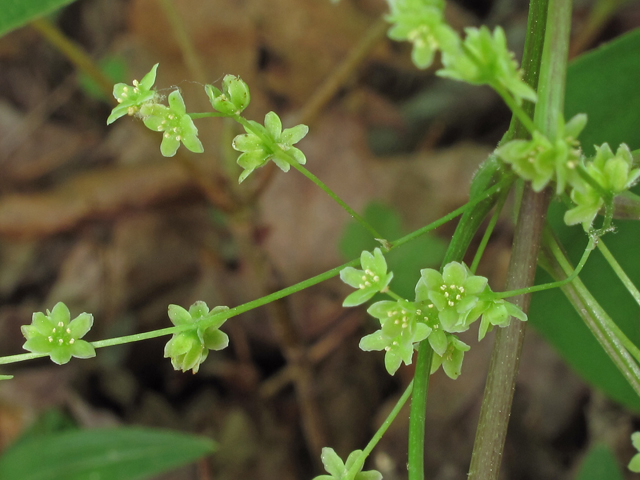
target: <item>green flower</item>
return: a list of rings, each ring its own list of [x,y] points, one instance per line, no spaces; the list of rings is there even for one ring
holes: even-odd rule
[[[251,128],[245,127],[246,134],[236,136],[232,145],[235,150],[243,153],[238,157],[237,162],[244,170],[239,179],[240,184],[255,169],[265,165],[269,160],[273,160],[279,168],[285,172],[289,171],[291,161],[295,161],[302,165],[306,164],[306,158],[302,151],[292,145],[298,142],[305,137],[309,129],[306,125],[301,124],[283,131],[281,120],[275,112],[269,112],[265,117],[264,127],[255,121],[249,121]]]
[[[516,305],[503,299],[481,299],[469,315],[469,318],[477,319],[481,314],[482,316],[478,336],[478,341],[480,341],[485,337],[486,333],[491,331],[495,325],[503,328],[509,325],[512,316],[522,321],[527,321],[527,315]],[[487,286],[485,293],[491,294],[491,289]]]
[[[157,97],[156,92],[151,89],[156,79],[156,72],[159,64],[155,64],[150,71],[144,76],[140,82],[133,80],[133,85],[128,85],[123,83],[119,83],[114,86],[113,94],[119,104],[113,110],[107,120],[107,126],[119,118],[125,115],[133,115],[137,113],[142,106],[148,103],[154,103]]]
[[[456,49],[449,48],[443,49],[442,62],[445,68],[438,71],[438,75],[478,85],[488,85],[497,90],[506,90],[512,94],[517,103],[521,104],[523,99],[535,102],[537,98],[535,91],[522,80],[522,73],[519,69],[513,53],[508,50],[505,35],[502,28],[496,27],[492,35],[486,25],[479,28],[465,28],[466,36],[461,46]]]
[[[632,458],[628,465],[628,469],[636,473],[640,473],[640,453],[636,453]],[[640,432],[634,432],[631,436],[631,440],[633,445],[636,450],[640,451]]]
[[[343,303],[343,307],[351,307],[363,304],[370,299],[377,293],[382,292],[387,288],[393,276],[392,272],[387,273],[387,266],[385,258],[379,248],[375,248],[373,254],[367,251],[363,251],[360,258],[361,266],[364,270],[359,270],[352,267],[347,267],[340,271],[340,280],[358,290],[347,296]]]
[[[409,41],[413,43],[412,58],[414,64],[419,68],[424,69],[430,66],[438,49],[449,50],[458,46],[460,42],[458,35],[444,20],[444,0],[397,0],[389,2],[391,13],[385,19],[392,24],[388,32],[388,37],[393,40],[400,41]]]
[[[466,331],[469,327],[470,322],[474,320],[468,316],[479,300],[479,295],[484,291],[487,284],[487,278],[473,275],[463,263],[451,262],[443,268],[443,273],[433,269],[421,269],[421,277],[416,287],[416,302],[423,302],[430,300],[439,312],[439,320],[445,332],[452,333]]]
[[[592,162],[588,163],[585,168],[589,174],[602,188],[613,196],[617,195],[627,190],[637,182],[640,175],[640,168],[633,169],[633,158],[627,144],[621,144],[614,155],[608,144],[596,146],[596,154]],[[586,231],[590,229],[594,219],[604,203],[604,199],[598,191],[586,182],[576,183],[571,193],[571,198],[576,206],[565,213],[564,220],[567,225],[573,225],[581,223]]]
[[[214,109],[226,115],[238,115],[247,107],[250,101],[250,92],[247,84],[238,77],[231,75],[226,75],[223,80],[223,87],[222,91],[211,85],[205,85],[205,90]]]
[[[93,324],[93,316],[88,313],[82,313],[71,321],[68,307],[64,303],[60,302],[53,307],[52,311],[47,310],[46,314],[39,312],[34,313],[31,325],[22,325],[21,330],[27,341],[23,344],[23,348],[33,353],[49,355],[53,362],[60,365],[69,362],[71,357],[82,358],[90,358],[96,356],[94,347],[86,341],[81,339],[91,328]]]
[[[200,364],[204,362],[210,350],[221,350],[229,344],[229,337],[218,329],[226,320],[221,320],[203,327],[198,325],[206,322],[218,313],[228,310],[226,306],[219,306],[210,311],[205,302],[197,301],[187,310],[177,305],[169,305],[168,314],[174,326],[192,325],[193,328],[174,334],[165,347],[164,358],[170,358],[174,369],[183,371],[192,370],[194,374],[198,372]]]
[[[364,351],[376,351],[385,350],[385,366],[389,374],[393,375],[403,362],[409,366],[412,362],[414,344],[422,341],[430,335],[432,328],[423,321],[422,312],[415,303],[403,300],[399,301],[380,301],[370,306],[367,312],[380,321],[381,329],[361,339],[359,347]]]
[[[151,103],[143,105],[140,110],[144,123],[149,129],[160,132],[164,132],[161,147],[161,152],[164,157],[173,157],[182,142],[186,148],[195,153],[202,153],[204,149],[198,137],[198,131],[191,118],[186,112],[186,107],[183,99],[179,91],[173,91],[168,97],[169,108],[161,104]]]
[[[470,349],[468,345],[461,341],[454,335],[447,335],[447,346],[445,352],[441,355],[434,351],[431,368],[431,374],[438,370],[441,365],[447,376],[455,380],[461,373],[461,369],[464,357],[464,353]]]
[[[565,124],[563,120],[559,129],[557,140],[553,142],[537,131],[533,133],[531,140],[513,140],[496,149],[496,154],[505,162],[511,164],[515,172],[522,178],[532,182],[532,187],[536,192],[540,192],[552,181],[556,181],[556,193],[561,194],[565,189],[567,184],[583,183],[575,170],[581,156],[581,151],[577,139],[586,124],[587,118],[585,114],[578,114]]]
[[[382,476],[379,472],[374,470],[356,473],[354,477],[346,476],[349,470],[360,458],[362,454],[362,450],[356,450],[349,454],[346,462],[342,461],[332,448],[326,447],[322,449],[321,458],[324,466],[329,475],[319,475],[312,480],[381,480]],[[360,468],[362,471],[363,464]]]

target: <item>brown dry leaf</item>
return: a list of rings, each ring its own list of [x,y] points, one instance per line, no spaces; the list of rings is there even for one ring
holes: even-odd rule
[[[47,192],[30,194],[11,194],[0,197],[0,234],[13,237],[30,238],[44,236],[71,229],[80,222],[89,218],[107,217],[124,210],[141,208],[174,198],[194,190],[193,183],[185,169],[174,161],[164,160],[153,164],[131,167],[117,167],[83,173],[59,185]]]

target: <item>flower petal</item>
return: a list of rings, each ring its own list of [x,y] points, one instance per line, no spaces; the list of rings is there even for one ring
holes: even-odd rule
[[[71,346],[71,353],[73,357],[84,359],[91,358],[96,356],[95,348],[88,342],[83,340],[76,340]]]
[[[178,115],[182,116],[186,114],[186,106],[184,102],[183,98],[179,90],[175,90],[169,94],[168,98],[169,108]]]
[[[70,330],[70,334],[74,339],[78,339],[83,337],[91,328],[93,324],[94,320],[92,315],[88,313],[82,313],[72,321],[71,321],[67,328]]]
[[[300,124],[296,126],[284,130],[280,138],[280,142],[290,146],[298,142],[307,135],[309,129],[308,125]]]
[[[51,351],[50,356],[51,360],[55,363],[59,365],[65,364],[69,362],[72,356],[72,350],[71,346],[62,344],[57,346]]]
[[[180,141],[176,137],[172,135],[168,136],[165,134],[162,141],[161,146],[161,152],[163,156],[168,157],[173,157],[176,153],[180,145]]]
[[[266,114],[264,124],[265,128],[271,138],[278,143],[280,143],[280,138],[282,130],[282,124],[280,118],[275,112],[271,111]]]
[[[188,324],[195,322],[187,310],[182,307],[178,305],[172,304],[168,306],[168,315],[172,323],[176,326]]]

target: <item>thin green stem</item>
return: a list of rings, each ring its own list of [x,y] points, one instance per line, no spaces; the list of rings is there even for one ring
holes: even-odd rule
[[[384,291],[383,292],[392,298],[397,301],[406,300],[399,295],[392,291],[388,289]]]
[[[218,112],[206,112],[202,113],[188,113],[188,116],[192,118],[193,119],[208,118],[221,117],[229,117],[227,116],[229,115]]]
[[[472,273],[476,272],[477,268],[497,222],[509,192],[509,190],[504,190],[499,197],[495,207],[494,213],[483,235],[483,237],[477,250],[471,265],[470,269]]]
[[[636,302],[640,305],[640,292],[625,272],[602,240],[598,240],[597,246],[600,251],[613,270],[632,296]]]
[[[395,419],[410,396],[413,389],[413,381],[411,381],[394,407],[385,420],[373,436],[361,454],[359,459],[349,470],[345,478],[354,478],[363,466],[366,459]]]
[[[288,161],[288,163],[319,187],[331,198],[342,207],[345,211],[368,231],[369,231],[376,240],[383,240],[383,237],[361,216],[356,212],[323,182],[304,167],[298,163],[291,153],[281,148],[273,139],[254,128],[252,124],[243,117],[239,115],[233,115],[229,117],[232,118],[242,125],[246,130],[251,132],[257,136],[274,152],[279,152],[280,156]],[[385,248],[387,243],[382,243]]]
[[[534,293],[560,287],[574,280],[579,274],[586,263],[591,253],[595,247],[596,239],[589,237],[588,244],[578,264],[574,270],[569,276],[562,280],[520,289],[503,292],[498,292],[491,298],[499,299]]]
[[[604,350],[638,395],[640,395],[640,368],[633,358],[640,363],[640,350],[620,329],[578,278],[561,288],[578,313],[583,319]],[[557,240],[551,232],[546,232],[542,254],[546,270],[555,278],[567,275],[572,269],[570,263]]]
[[[424,443],[427,399],[433,354],[433,350],[427,341],[424,341],[419,344],[414,377],[414,389],[411,402],[409,431],[408,442],[408,480],[424,480]]]
[[[212,316],[198,325],[205,328],[214,325],[220,325],[228,319],[305,289],[339,275],[340,271],[345,268],[358,266],[361,262],[358,258],[313,277],[276,292]],[[495,193],[506,183],[506,178],[502,183],[495,185],[486,191],[484,195],[478,195],[474,199],[450,214],[416,231],[402,237],[391,244],[390,250],[397,248],[410,241],[437,228],[473,207]],[[99,348],[144,340],[177,333],[191,329],[194,325],[182,325],[131,335],[93,342],[91,343],[95,348]],[[0,357],[0,365],[14,363],[49,356],[45,354],[29,353]]]

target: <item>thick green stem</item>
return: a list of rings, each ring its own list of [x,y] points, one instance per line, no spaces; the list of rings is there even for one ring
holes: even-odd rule
[[[424,341],[419,345],[414,378],[414,390],[411,403],[409,432],[408,443],[408,476],[409,480],[424,480],[424,447],[426,407],[429,381],[433,354],[433,350],[428,342]]]
[[[474,480],[497,480],[500,468],[518,367],[525,329],[525,322],[512,321],[508,327],[497,329],[479,420],[468,478]],[[538,251],[548,203],[548,193],[535,194],[528,183],[524,190],[518,216],[511,259],[505,289],[511,290],[530,287],[534,281]],[[530,7],[524,65],[531,74],[529,81],[536,79],[540,64],[540,82],[529,83],[535,87],[538,83],[553,81],[564,84],[565,78],[550,78],[542,60],[544,56],[547,62],[552,60],[553,52],[545,39],[543,49],[539,48],[548,34],[548,29],[555,29],[555,11],[554,0],[531,0]],[[547,117],[539,117],[540,104],[545,104],[544,111],[562,112],[561,97],[553,89],[542,92],[538,87],[538,103],[534,118],[541,118],[546,121]],[[530,295],[523,295],[514,298],[512,302],[526,312],[530,301]],[[547,132],[537,120],[535,128]],[[561,48],[558,55],[564,55]],[[563,58],[566,65],[566,51]],[[533,59],[527,55],[537,55]],[[549,98],[552,91],[553,99]]]
[[[602,307],[598,303],[579,278],[561,288],[576,311],[582,318],[604,350],[637,394],[640,396],[640,368],[632,356],[640,362],[640,350],[628,339]],[[566,276],[572,269],[571,265],[556,239],[550,234],[545,236],[545,240],[541,254],[541,263],[554,278],[559,279]]]

